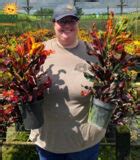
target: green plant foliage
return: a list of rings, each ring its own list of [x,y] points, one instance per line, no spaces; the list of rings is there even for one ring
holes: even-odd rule
[[[99,156],[98,160],[116,160],[116,158],[115,147],[109,146],[100,146],[99,151]]]
[[[5,144],[2,148],[2,160],[38,160],[38,156],[36,152],[35,146],[24,145],[20,145],[16,144],[18,145],[12,145],[6,146]],[[16,132],[14,128],[15,127],[11,127],[10,129],[9,127],[7,138],[7,142],[15,142],[19,141],[21,142],[25,142],[27,141],[29,136],[29,132],[21,131],[23,132]]]
[[[53,12],[53,9],[45,8],[41,8],[35,12],[34,15],[37,16],[52,16]]]
[[[121,125],[123,126],[119,125],[121,126],[117,126],[117,129],[118,133],[127,133],[128,132],[129,134],[130,130],[129,127],[126,125]]]
[[[140,151],[140,148],[136,148],[134,146],[132,150],[131,148],[131,159],[129,160],[140,160],[140,153],[139,155]]]
[[[2,157],[3,155],[2,159],[5,160],[38,160],[38,157],[36,152],[35,151],[35,147],[33,146],[23,146],[15,145],[10,147],[8,146],[3,148],[3,153]]]

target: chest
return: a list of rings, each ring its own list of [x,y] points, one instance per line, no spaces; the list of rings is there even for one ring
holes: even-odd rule
[[[53,94],[53,92],[57,93],[56,92],[60,93],[61,91],[61,96],[66,94],[65,91],[71,97],[81,97],[81,90],[83,90],[82,85],[89,85],[90,82],[84,77],[84,72],[87,72],[89,67],[86,61],[87,60],[85,60],[78,56],[68,52],[67,52],[63,54],[59,53],[56,53],[48,58],[45,63],[44,66],[44,70],[48,76],[52,79],[52,86],[50,90]]]

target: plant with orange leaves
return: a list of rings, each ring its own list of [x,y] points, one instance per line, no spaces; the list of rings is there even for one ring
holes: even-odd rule
[[[44,74],[39,74],[40,69],[48,55],[52,53],[52,52],[53,51],[44,49],[44,44],[40,42],[36,43],[33,37],[29,37],[23,38],[20,37],[19,39],[15,38],[11,39],[9,43],[4,50],[4,48],[3,48],[0,53],[1,62],[2,62],[0,66],[1,70],[1,76],[2,78],[0,83],[1,83],[4,88],[3,97],[8,101],[12,103],[16,103],[21,102],[22,104],[27,103],[31,103],[37,100],[43,99],[45,90],[50,87],[51,83],[51,80],[48,76],[46,79],[43,83],[40,82],[41,76]],[[10,89],[11,91],[12,89],[11,95],[8,94]],[[8,79],[5,78],[6,74],[8,78]]]
[[[122,119],[128,115],[133,115],[137,110],[137,100],[138,96],[131,84],[134,80],[131,74],[130,68],[134,68],[138,65],[140,61],[139,57],[137,57],[139,49],[134,47],[133,48],[133,55],[128,52],[128,47],[134,44],[134,39],[132,33],[127,30],[127,19],[122,19],[118,22],[115,22],[114,15],[113,13],[110,13],[109,18],[108,18],[105,31],[98,31],[94,23],[91,33],[92,41],[89,46],[89,44],[87,44],[88,53],[92,56],[97,57],[99,63],[88,62],[90,66],[90,73],[84,73],[85,77],[89,80],[93,82],[93,87],[84,86],[86,90],[82,91],[82,95],[86,95],[90,94],[94,97],[106,103],[110,103],[116,106],[115,112],[113,116],[113,120],[117,123],[124,121]]]
[[[26,38],[24,37],[29,37],[29,34],[32,38],[33,36],[36,42],[41,42],[46,41],[54,37],[54,35],[53,31],[46,29],[39,29],[35,31],[31,31],[24,33],[19,37],[23,38],[22,37]]]

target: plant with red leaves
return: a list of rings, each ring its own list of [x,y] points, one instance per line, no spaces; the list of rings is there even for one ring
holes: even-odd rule
[[[50,77],[44,76],[46,77],[43,82],[41,81],[43,74],[47,75],[47,72],[40,74],[41,67],[49,54],[53,53],[50,49],[46,50],[44,44],[41,42],[36,42],[36,39],[29,35],[28,36],[26,35],[27,36],[22,36],[18,37],[12,36],[4,37],[0,39],[1,43],[0,44],[0,96],[0,134],[5,133],[8,127],[12,124],[17,122],[21,124],[23,123],[22,117],[21,113],[19,109],[19,104],[23,104],[22,107],[24,107],[26,103],[32,103],[38,100],[40,100],[44,98],[44,93],[51,85],[51,81]]]
[[[81,92],[84,95],[92,94],[94,98],[100,99],[102,101],[107,103],[111,103],[116,106],[116,110],[113,116],[113,120],[118,124],[123,118],[129,114],[133,115],[136,111],[136,102],[138,97],[134,89],[131,85],[134,80],[131,74],[130,68],[135,68],[138,63],[140,59],[133,53],[133,56],[128,52],[128,48],[134,41],[131,32],[127,31],[127,20],[122,18],[120,22],[115,23],[114,15],[115,14],[111,13],[108,18],[105,31],[98,31],[94,23],[91,33],[92,42],[89,44],[85,44],[87,45],[88,53],[93,56],[97,57],[99,63],[88,62],[90,66],[90,73],[84,73],[85,77],[89,80],[93,82],[93,87],[84,86],[86,90]],[[135,52],[135,50],[132,51]]]
[[[41,77],[44,73],[40,74],[39,72],[48,55],[49,55],[54,52],[53,51],[44,49],[45,45],[41,42],[36,43],[33,37],[29,37],[25,38],[19,37],[21,38],[12,38],[9,43],[5,48],[1,49],[0,55],[1,61],[2,62],[0,66],[1,72],[1,78],[2,76],[0,83],[4,86],[3,97],[7,100],[12,103],[17,103],[21,102],[22,104],[27,103],[31,103],[37,100],[43,99],[45,90],[51,86],[51,81],[50,77],[47,77],[45,81],[42,84],[40,81]]]

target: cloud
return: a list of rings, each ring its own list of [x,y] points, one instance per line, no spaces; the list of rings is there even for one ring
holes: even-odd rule
[[[84,8],[106,8],[107,6],[112,7],[117,7],[117,6],[120,2],[120,0],[99,0],[99,3],[89,2],[81,2],[85,0],[75,0],[78,1],[82,1],[80,2],[76,2],[76,5],[81,7]],[[45,0],[38,1],[40,0],[30,0],[30,5],[33,6],[34,9],[37,9],[41,7],[52,8],[56,7],[56,5],[69,2],[73,0]],[[17,1],[17,3],[19,6],[21,8],[27,4],[26,0],[0,0],[0,8],[2,8],[4,3],[9,3]],[[136,7],[140,8],[140,0],[125,0],[125,1],[128,6],[126,7],[133,7],[138,8]]]

